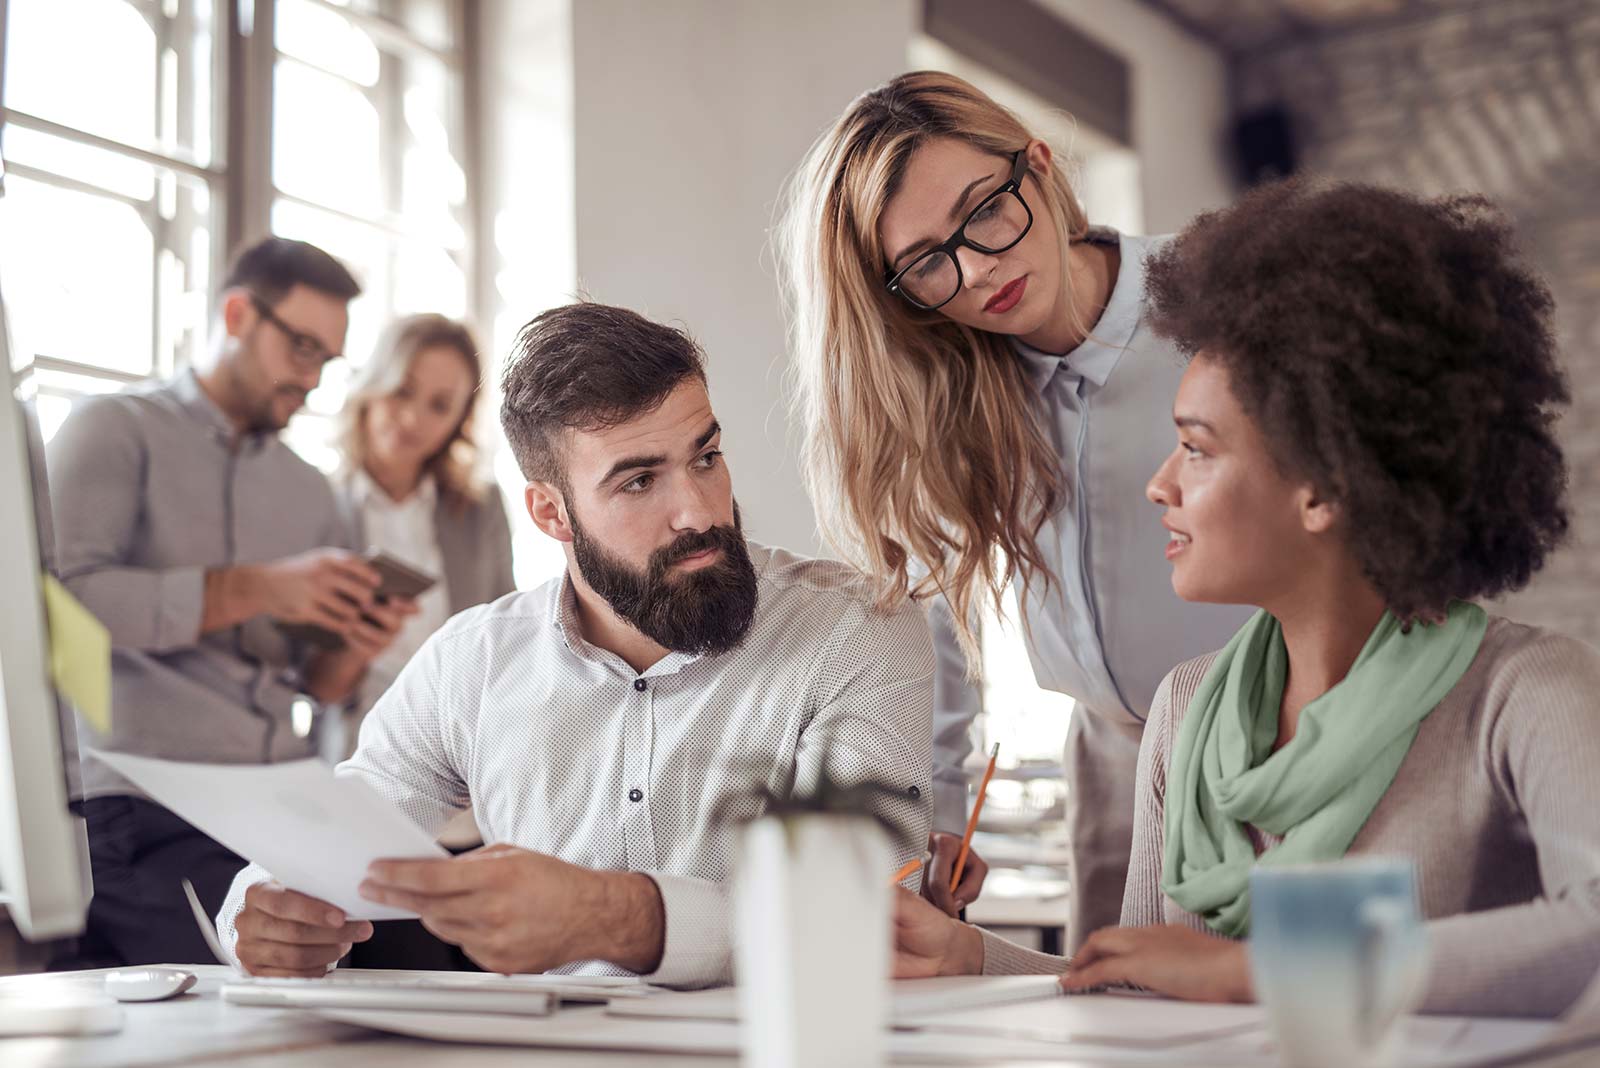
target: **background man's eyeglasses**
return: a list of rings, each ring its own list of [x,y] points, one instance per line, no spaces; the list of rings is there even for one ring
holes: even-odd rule
[[[314,336],[296,329],[284,322],[264,300],[252,293],[250,299],[260,316],[283,333],[290,343],[291,353],[301,368],[308,371],[319,369],[329,361],[340,358],[341,354],[328,351]]]

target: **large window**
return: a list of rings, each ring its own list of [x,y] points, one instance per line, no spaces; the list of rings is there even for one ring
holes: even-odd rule
[[[291,444],[325,469],[335,462],[328,440],[330,416],[342,407],[350,371],[366,358],[383,323],[395,314],[433,311],[460,319],[469,311],[468,181],[463,161],[463,78],[451,7],[421,0],[351,0],[346,5],[317,0],[276,0],[272,102],[271,227],[279,235],[314,241],[354,269],[366,291],[354,304],[344,363],[331,366],[288,434]]]
[[[207,300],[217,259],[216,239],[224,173],[217,151],[216,81],[218,38],[211,4],[201,0],[11,0],[6,4],[4,74],[0,94],[6,194],[0,201],[0,268],[16,343],[14,359],[29,367],[45,431],[53,433],[75,396],[166,373],[193,358],[205,340]]]
[[[384,322],[393,315],[428,310],[462,318],[471,306],[469,179],[463,156],[464,114],[460,0],[7,0],[4,10],[4,77],[0,87],[0,144],[6,168],[6,196],[0,200],[0,268],[21,365],[27,366],[47,436],[79,395],[171,373],[204,350],[216,284],[229,252],[226,235],[248,242],[270,231],[316,243],[351,266],[366,291],[353,305],[346,362],[333,364],[287,435],[291,445],[320,467],[332,466],[328,417],[342,405],[351,366],[365,358]],[[240,129],[225,129],[230,97]]]

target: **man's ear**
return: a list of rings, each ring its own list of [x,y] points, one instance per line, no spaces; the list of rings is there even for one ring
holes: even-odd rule
[[[543,533],[560,542],[572,542],[573,534],[563,495],[560,489],[551,483],[539,481],[528,482],[525,488],[525,503],[529,514],[536,525]]]
[[[1327,493],[1308,483],[1299,492],[1299,507],[1303,528],[1310,534],[1325,534],[1332,530],[1340,518],[1341,509],[1337,501]]]
[[[222,322],[226,335],[233,338],[242,337],[256,319],[255,309],[246,290],[242,288],[237,287],[224,291],[221,307]]]

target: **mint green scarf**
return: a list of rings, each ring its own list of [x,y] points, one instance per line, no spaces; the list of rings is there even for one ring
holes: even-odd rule
[[[1249,930],[1248,873],[1258,860],[1244,825],[1250,824],[1284,839],[1258,859],[1262,864],[1292,864],[1341,858],[1393,780],[1424,719],[1459,681],[1474,659],[1487,626],[1487,614],[1475,605],[1456,601],[1443,624],[1417,624],[1406,634],[1392,613],[1385,613],[1344,679],[1302,710],[1294,738],[1274,754],[1280,706],[1288,669],[1287,653],[1277,619],[1262,610],[1230,640],[1196,690],[1174,744],[1165,795],[1162,888],[1166,895],[1223,936],[1244,937]]]

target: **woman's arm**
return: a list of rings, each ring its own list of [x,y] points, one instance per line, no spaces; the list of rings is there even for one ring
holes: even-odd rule
[[[1486,688],[1482,752],[1508,818],[1521,820],[1534,843],[1543,895],[1525,904],[1443,918],[1428,924],[1431,949],[1430,979],[1423,1011],[1436,1013],[1553,1016],[1568,1008],[1600,969],[1600,717],[1600,653],[1581,642],[1545,634],[1508,658],[1492,675]]]
[[[1164,800],[1172,731],[1172,698],[1176,669],[1165,677],[1155,693],[1141,742],[1136,775],[1133,834],[1120,926],[1133,928],[1164,923],[1163,899],[1160,885],[1164,853]]]

